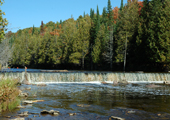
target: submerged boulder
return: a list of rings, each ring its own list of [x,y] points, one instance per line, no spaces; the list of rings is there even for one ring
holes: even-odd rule
[[[90,107],[90,105],[78,104],[76,105],[79,107]]]
[[[46,86],[46,84],[42,83],[41,84],[37,84],[37,86]]]
[[[25,120],[25,118],[16,118],[14,119],[8,119],[11,120]]]
[[[25,107],[20,105],[18,106],[17,107],[17,108],[22,109],[27,107]]]
[[[108,83],[104,81],[102,82],[100,83],[106,85],[108,84]]]
[[[162,87],[160,85],[156,85],[152,83],[153,84],[146,85],[147,88],[153,88]]]
[[[25,111],[20,114],[18,114],[18,116],[23,117],[27,117],[29,115],[28,112],[29,111]]]
[[[125,85],[129,84],[128,81],[124,80],[122,80],[117,83],[120,85]]]

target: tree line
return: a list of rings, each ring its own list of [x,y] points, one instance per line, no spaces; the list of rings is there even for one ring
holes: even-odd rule
[[[22,66],[26,66],[34,68],[44,68],[67,69],[97,70],[128,71],[166,71],[170,69],[170,5],[170,0],[146,0],[142,1],[134,0],[128,0],[127,4],[123,5],[123,0],[121,0],[121,4],[120,8],[116,7],[112,9],[111,2],[112,1],[108,0],[108,6],[104,7],[101,16],[97,5],[96,13],[94,9],[90,9],[90,15],[87,14],[81,15],[75,20],[72,18],[62,21],[56,23],[51,21],[45,24],[42,21],[40,27],[32,27],[21,30],[19,30],[15,33],[8,32],[6,36],[9,41],[9,45],[12,51],[12,56],[9,62],[12,67]]]

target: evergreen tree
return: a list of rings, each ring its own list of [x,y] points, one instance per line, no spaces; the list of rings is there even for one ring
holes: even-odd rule
[[[108,18],[108,23],[107,21],[108,25],[109,30],[108,28],[108,33],[105,34],[109,36],[105,38],[107,39],[106,49],[105,58],[105,59],[110,65],[110,70],[112,70],[113,56],[113,24],[114,24],[113,20],[114,22],[113,17],[113,13],[111,4],[110,0],[108,0],[107,10]]]
[[[121,0],[120,12],[123,8],[123,0]]]
[[[33,24],[32,34],[33,36],[35,29],[34,31],[34,26]]]
[[[86,15],[85,14],[85,10],[83,15],[84,19]]]
[[[103,9],[101,22],[104,23],[105,26],[107,23],[107,14],[106,7],[103,8]]]
[[[93,54],[92,52],[93,58],[93,62],[96,64],[102,64],[103,60],[103,55],[105,48],[105,43],[106,45],[105,40],[106,36],[105,31],[105,25],[103,24],[101,25],[96,37],[95,44],[93,48]]]
[[[100,16],[98,7],[97,5],[97,10],[96,23],[95,28],[96,28],[95,32],[96,30],[96,34],[97,34],[100,27]]]
[[[124,62],[124,68],[126,65],[126,53],[128,53],[127,59],[131,58],[130,59],[137,57],[131,52],[135,49],[133,45],[137,45],[133,42],[137,40],[134,37],[135,32],[136,32],[139,19],[139,15],[138,10],[139,9],[138,2],[136,1],[129,1],[126,6],[119,12],[119,16],[116,28],[116,31],[113,32],[116,32],[115,39],[116,46],[115,47],[115,53],[116,51],[115,57],[115,61],[118,62]],[[128,60],[130,61],[132,60]]]
[[[170,21],[169,12],[169,7],[166,7],[169,5],[169,1],[164,1],[166,2],[166,6],[162,0],[156,0],[149,3],[147,2],[149,1],[144,1],[144,7],[141,14],[141,23],[142,23],[139,27],[138,31],[137,42],[139,44],[138,51],[138,55],[139,53],[144,56],[146,57],[144,57],[140,56],[137,60],[144,64],[146,66],[148,63],[151,70],[152,69],[154,65],[153,63],[157,63],[157,64],[161,62],[162,63],[169,62],[169,56],[168,58],[169,52],[169,48],[170,40],[169,42],[170,37],[169,34],[170,34],[168,29],[170,28],[169,19]],[[161,69],[163,69],[165,68],[163,68],[164,64]]]
[[[93,21],[94,17],[94,11],[91,7],[90,12],[90,17]]]
[[[100,53],[100,49],[96,49],[96,48],[100,48],[98,47],[102,45],[100,45],[101,43],[99,39],[100,38],[97,38],[98,33],[100,28],[100,16],[98,6],[97,7],[97,14],[95,22],[95,31],[94,38],[95,40],[93,46],[94,49],[95,46],[95,50],[93,49],[92,55],[93,62],[95,63],[99,60],[96,59],[99,59],[94,57],[98,57],[100,56],[96,54],[99,53]],[[94,55],[95,54],[97,55]]]

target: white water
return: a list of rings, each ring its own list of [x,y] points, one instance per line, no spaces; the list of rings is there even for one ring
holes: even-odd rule
[[[27,73],[27,78],[31,84],[32,83],[36,84],[39,83],[44,83],[44,82],[49,84],[60,83],[93,83],[99,84],[103,81],[107,82],[108,83],[113,83],[113,81],[118,81],[125,80],[131,83],[162,83],[165,81],[170,81],[170,74],[168,73],[110,73],[104,72],[106,73],[97,73],[93,72],[89,73],[82,72],[76,73],[44,73],[38,72],[40,73]],[[25,78],[25,72],[11,72],[7,73],[0,73],[0,79],[5,78],[17,78],[22,82]]]

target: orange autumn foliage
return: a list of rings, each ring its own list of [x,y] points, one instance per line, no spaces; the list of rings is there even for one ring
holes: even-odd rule
[[[118,17],[119,13],[117,12],[119,12],[119,8],[118,7],[114,7],[114,9],[112,10],[114,14],[113,18],[114,20],[115,25],[116,23],[116,21]]]
[[[28,32],[30,35],[32,32],[33,28],[30,28]]]
[[[139,7],[138,11],[139,13],[140,15],[141,13],[141,11],[143,7],[143,2],[142,1],[138,1]]]
[[[52,36],[56,35],[59,36],[59,33],[55,30],[51,32],[50,31],[50,35],[54,35]]]

